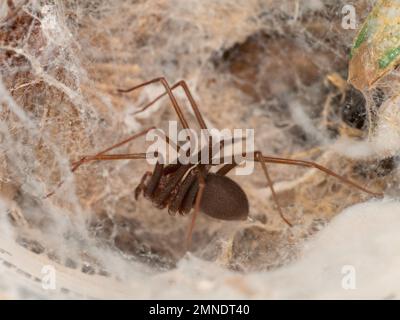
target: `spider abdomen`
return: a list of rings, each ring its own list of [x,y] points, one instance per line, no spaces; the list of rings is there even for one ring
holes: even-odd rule
[[[223,220],[246,220],[249,212],[249,203],[246,195],[242,189],[238,184],[228,177],[212,173],[209,173],[206,178],[206,185],[204,189],[200,207],[202,212],[212,217]]]

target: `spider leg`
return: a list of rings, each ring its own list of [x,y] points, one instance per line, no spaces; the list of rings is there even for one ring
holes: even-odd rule
[[[273,186],[273,182],[269,174],[267,167],[266,162],[262,154],[262,153],[257,151],[256,153],[255,151],[255,159],[256,159],[260,162],[266,178],[268,182],[269,187],[271,191],[273,199],[277,207],[279,213],[284,222],[290,226],[291,227],[293,226],[287,219],[284,215],[280,206],[279,201],[274,188]]]
[[[191,244],[193,231],[195,224],[196,219],[198,214],[200,210],[200,205],[203,194],[204,189],[206,184],[205,185],[205,180],[203,172],[203,169],[199,167],[200,170],[198,172],[199,187],[198,192],[196,196],[194,210],[192,218],[188,229],[186,241],[186,251],[189,251]]]
[[[172,103],[172,105],[180,121],[183,128],[185,129],[189,129],[189,126],[187,121],[185,118],[181,108],[180,108],[176,99],[172,92],[170,87],[167,81],[164,77],[159,77],[130,88],[126,89],[118,89],[118,92],[125,93],[127,93],[148,85],[159,82],[163,85],[166,90],[166,95],[167,93]]]
[[[331,170],[315,162],[302,160],[297,160],[293,159],[264,156],[261,152],[258,151],[248,154],[245,153],[240,156],[251,156],[249,160],[253,161],[260,162],[261,165],[268,182],[272,195],[277,206],[280,214],[282,218],[287,224],[291,226],[291,224],[284,217],[275,192],[272,181],[269,174],[266,164],[267,163],[290,165],[300,166],[305,167],[314,168],[331,176],[337,179],[343,183],[355,188],[361,191],[376,197],[382,197],[385,195],[380,192],[374,192],[347,178],[338,174]],[[234,161],[235,155],[232,155],[232,164],[227,164],[220,168],[217,172],[218,174],[225,175],[232,169],[236,166]]]
[[[331,170],[315,162],[309,161],[291,159],[283,158],[279,158],[266,156],[262,156],[262,159],[266,162],[270,163],[283,164],[300,166],[314,168],[334,177],[339,180],[346,184],[366,193],[367,193],[376,197],[382,197],[385,195],[380,192],[374,192],[347,178],[338,174]]]
[[[169,205],[168,207],[168,211],[171,215],[176,213],[177,212],[182,215],[186,214],[186,205],[185,207],[184,204],[184,200],[189,191],[195,183],[197,184],[197,180],[198,180],[197,176],[198,176],[197,172],[195,172],[195,168],[191,169],[190,169],[187,175],[183,180],[177,192],[171,200]],[[192,207],[191,205],[188,210],[189,212]],[[188,205],[187,205],[188,208],[190,206]]]
[[[179,81],[169,88],[167,82],[163,77],[154,79],[125,90],[117,90],[120,92],[130,92],[137,89],[142,87],[156,82],[160,82],[166,87],[166,91],[154,99],[146,105],[139,110],[133,113],[136,114],[141,113],[150,107],[160,99],[168,94],[172,102],[174,107],[177,112],[179,119],[184,118],[183,113],[176,101],[173,95],[172,91],[179,87],[182,87],[190,103],[190,105],[193,111],[201,129],[208,129],[204,120],[202,116],[199,108],[187,84],[184,80]],[[209,154],[211,160],[212,152],[211,143],[209,143]],[[225,140],[220,142],[221,145],[219,150],[223,149]],[[187,122],[181,120],[182,125],[185,127],[183,122]],[[246,137],[243,137],[241,139],[245,141]],[[231,142],[232,143],[234,142],[235,138],[233,138]],[[211,139],[210,135],[208,139]]]
[[[96,156],[99,156],[105,154],[110,151],[130,142],[146,134],[150,131],[154,129],[155,129],[155,127],[151,127],[138,133],[131,136],[107,148],[97,153],[93,156],[91,156],[92,158]],[[72,166],[71,171],[73,172],[77,170],[83,163],[87,162],[88,156],[84,156],[79,160],[72,163]]]
[[[127,154],[101,154],[90,156],[91,155],[87,156],[76,162],[80,165],[81,165],[88,162],[97,161],[119,160],[140,159],[145,159],[152,154],[144,153],[129,153]]]
[[[187,164],[189,165],[182,165],[175,173],[168,177],[164,188],[155,196],[153,201],[155,205],[161,207],[159,208],[164,208],[168,200],[168,199],[171,195],[171,193],[192,166],[193,165]]]
[[[76,170],[77,169],[73,169],[76,168],[87,162],[102,160],[110,160],[131,159],[147,159],[148,154],[146,153],[137,153],[133,154],[124,154],[106,155],[102,154],[91,156],[87,156],[78,161],[74,163],[73,162],[73,166],[71,170],[72,172]],[[44,196],[43,198],[46,199],[53,195],[56,191],[58,189],[64,184],[65,180],[63,180],[59,182],[54,190]]]
[[[224,175],[223,176],[227,174],[228,173],[237,166],[237,163],[234,162],[230,164],[226,164],[221,167],[216,173],[216,174],[220,175]]]
[[[170,89],[171,91],[179,87],[182,87],[189,101],[191,107],[199,124],[202,129],[207,129],[207,127],[196,102],[195,101],[193,96],[187,84],[184,80],[181,80],[173,85]],[[163,97],[168,94],[168,90],[157,97],[139,110],[134,112],[133,114],[137,114],[143,112]],[[138,88],[143,85],[140,85],[128,90],[130,91]],[[126,92],[126,90],[123,91],[119,90],[121,92]]]
[[[277,209],[283,221],[291,227],[293,226],[284,215],[283,213],[276,194],[271,177],[270,176],[265,162],[261,153],[259,152],[255,152],[255,159],[259,161],[260,162],[266,178],[273,197],[273,199],[277,207]],[[234,160],[231,164],[226,164],[219,169],[216,173],[217,174],[221,175],[225,175],[228,173],[238,165]]]
[[[143,191],[144,191],[146,187],[146,183],[145,183],[147,178],[152,175],[152,173],[151,171],[147,171],[142,177],[139,184],[135,189],[134,194],[135,200],[138,200],[139,197],[142,192]]]
[[[147,129],[133,135],[107,148],[99,152],[94,156],[90,156],[92,160],[89,160],[88,156],[84,157],[83,157],[79,160],[72,163],[71,172],[73,172],[77,170],[82,164],[89,161],[93,161],[93,157],[102,155],[129,142],[130,142],[144,135],[148,132],[156,127],[152,127]],[[58,189],[64,184],[64,180],[63,180],[59,182],[54,190],[47,194],[44,198],[45,199],[53,195],[56,191]],[[102,159],[97,159],[100,160]]]
[[[337,179],[343,183],[353,187],[361,191],[369,194],[376,197],[382,197],[385,195],[380,192],[374,192],[347,178],[338,174],[331,170],[315,162],[310,161],[282,158],[267,156],[262,155],[261,157],[257,157],[257,152],[250,153],[244,153],[239,156],[247,156],[252,158],[246,159],[249,160],[259,162],[263,161],[266,163],[270,163],[279,164],[300,166],[305,167],[314,168],[327,174]],[[232,159],[234,159],[236,155],[232,155]],[[220,161],[223,161],[222,157]]]

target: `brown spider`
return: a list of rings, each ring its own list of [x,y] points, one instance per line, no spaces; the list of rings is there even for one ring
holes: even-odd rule
[[[195,164],[183,164],[179,163],[166,165],[157,162],[152,172],[146,172],[135,190],[135,200],[142,192],[158,209],[168,208],[169,213],[188,214],[194,208],[192,219],[188,229],[186,246],[189,248],[196,217],[200,211],[212,217],[223,220],[246,220],[249,213],[249,203],[246,195],[240,186],[226,175],[231,170],[238,165],[234,161],[228,164],[224,164],[217,172],[210,172],[212,165],[199,162]],[[242,154],[251,161],[259,162],[266,178],[274,201],[281,217],[286,224],[293,226],[283,214],[276,195],[267,167],[267,163],[284,164],[315,168],[335,177],[343,182],[371,195],[380,197],[384,194],[371,191],[315,162],[265,156],[259,151]],[[207,126],[191,93],[185,81],[181,81],[170,87],[165,78],[160,77],[125,90],[117,90],[122,93],[126,93],[148,85],[159,82],[165,87],[166,92],[160,95],[135,113],[139,113],[147,109],[162,97],[168,95],[181,124],[184,129],[189,129],[188,123],[172,91],[178,87],[183,89],[189,101],[195,116],[201,128],[207,130]],[[121,154],[106,154],[110,151],[146,134],[153,128],[149,128],[126,139],[94,155],[85,156],[72,164],[72,172],[78,169],[82,164],[94,161],[103,160],[136,159],[146,159],[147,153]],[[46,198],[52,195],[56,191],[52,191]]]

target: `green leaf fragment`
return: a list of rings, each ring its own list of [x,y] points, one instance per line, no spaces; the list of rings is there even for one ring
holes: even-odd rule
[[[350,58],[351,60],[353,56],[356,49],[358,49],[361,45],[367,38],[369,31],[368,33],[369,25],[367,22],[361,30],[354,43],[353,47],[350,52]]]
[[[380,69],[383,69],[390,65],[400,54],[400,47],[396,47],[398,48],[393,48],[387,51],[384,56],[380,59],[379,58],[378,64]]]
[[[368,33],[369,29],[369,25],[370,24],[366,23],[360,32],[354,44],[353,49],[356,49],[361,46],[361,45],[367,38]]]

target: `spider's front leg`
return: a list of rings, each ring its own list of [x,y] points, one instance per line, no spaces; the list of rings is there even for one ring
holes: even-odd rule
[[[135,189],[134,194],[135,200],[139,200],[138,199],[140,195],[145,189],[147,185],[146,182],[148,179],[148,177],[152,175],[152,173],[151,171],[147,171],[142,177],[139,184]]]
[[[105,149],[93,155],[85,156],[81,157],[80,160],[73,162],[71,168],[71,172],[75,172],[80,166],[86,163],[102,160],[110,160],[131,159],[146,159],[147,155],[146,153],[127,154],[123,154],[107,155],[108,152],[119,147],[128,143],[146,134],[151,130],[155,129],[155,126],[147,129],[133,135]],[[64,180],[61,180],[57,185],[55,189],[46,195],[44,198],[45,199],[53,195],[56,191],[58,189],[64,184]]]

